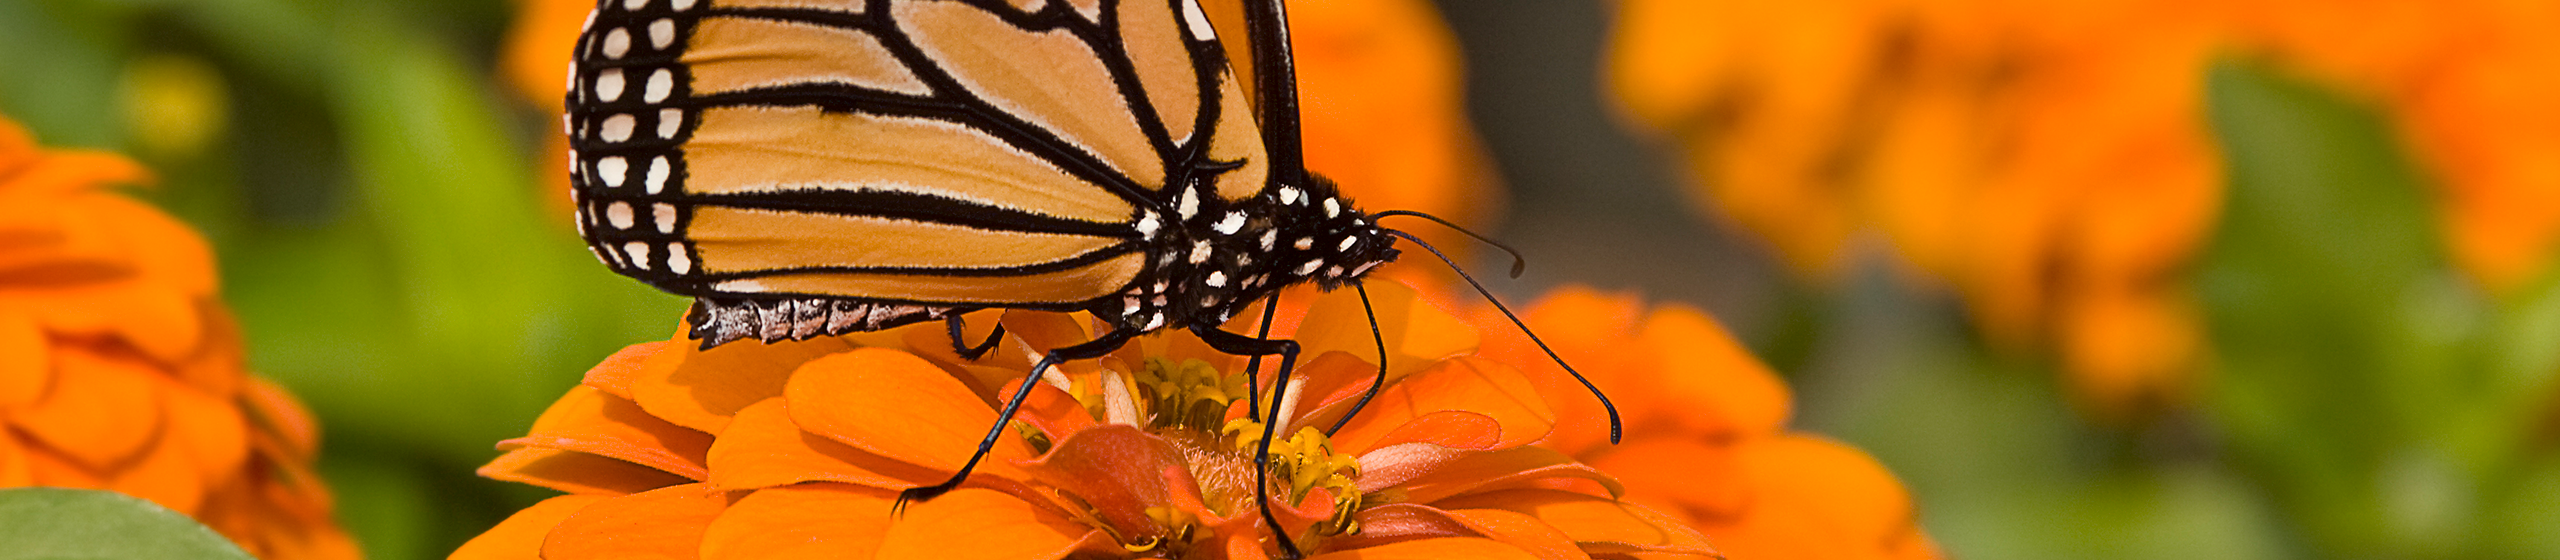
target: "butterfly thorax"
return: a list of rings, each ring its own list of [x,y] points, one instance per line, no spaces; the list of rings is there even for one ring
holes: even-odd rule
[[[1377,266],[1397,258],[1393,238],[1341,196],[1329,181],[1314,176],[1311,185],[1274,186],[1255,196],[1235,201],[1220,200],[1201,187],[1180,194],[1167,216],[1150,213],[1139,218],[1138,227],[1148,246],[1149,266],[1120,298],[1098,301],[1088,310],[1123,327],[1145,331],[1225,322],[1247,306],[1286,287],[1312,281],[1327,291],[1360,278]]]

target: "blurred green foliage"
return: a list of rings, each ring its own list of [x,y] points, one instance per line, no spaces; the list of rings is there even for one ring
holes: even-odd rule
[[[2220,233],[2196,269],[2216,349],[2198,405],[2132,428],[2089,426],[2070,410],[2043,364],[1995,356],[1946,301],[1872,280],[1813,299],[1777,363],[1803,371],[1805,423],[1871,450],[1913,487],[1933,534],[1962,558],[2560,558],[2560,466],[2550,452],[2560,359],[2560,284],[2501,299],[2481,294],[2446,265],[2426,184],[2373,111],[2257,66],[2231,64],[2214,70],[2210,103],[2232,177]],[[542,407],[615,348],[668,335],[684,303],[596,267],[541,190],[540,141],[557,123],[504,92],[494,78],[495,44],[514,7],[500,0],[412,3],[347,0],[21,0],[0,5],[0,110],[51,144],[132,152],[164,175],[150,196],[206,231],[222,257],[226,292],[247,332],[255,368],[290,387],[320,414],[327,436],[324,463],[345,520],[377,560],[441,558],[447,550],[545,492],[473,477],[494,442],[521,434]],[[177,122],[129,122],[137,66],[155,60],[206,66],[228,126],[197,147],[145,141]]]
[[[495,455],[494,442],[522,434],[532,418],[598,360],[624,345],[667,337],[685,303],[605,271],[576,240],[563,211],[547,207],[537,184],[538,135],[551,131],[550,119],[512,100],[492,79],[493,46],[514,7],[501,1],[414,3],[312,0],[41,0],[0,5],[0,111],[32,128],[44,144],[126,150],[161,172],[163,185],[143,191],[207,232],[222,260],[225,292],[246,332],[255,369],[293,389],[320,416],[325,434],[323,470],[339,493],[341,515],[377,559],[440,558],[455,545],[543,494],[539,490],[476,479],[471,470]],[[199,60],[217,70],[233,129],[191,152],[133,150],[165,123],[126,123],[120,92],[130,64],[157,56]]]
[[[0,560],[165,559],[216,560],[248,560],[252,558],[226,538],[182,514],[142,499],[106,491],[51,488],[0,489],[0,541],[11,545],[0,551]]]

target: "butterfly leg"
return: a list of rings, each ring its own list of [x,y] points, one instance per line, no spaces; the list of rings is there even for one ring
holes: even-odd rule
[[[1293,560],[1305,557],[1280,525],[1271,509],[1268,481],[1270,448],[1282,415],[1288,380],[1300,351],[1299,345],[1293,341],[1246,337],[1203,324],[1194,326],[1192,331],[1215,350],[1235,355],[1259,356],[1281,355],[1281,363],[1274,377],[1273,390],[1267,415],[1263,420],[1263,433],[1255,455],[1256,487],[1264,489],[1256,494],[1261,514],[1283,552],[1281,558]]]
[[[1259,330],[1253,338],[1260,339],[1269,339],[1279,297],[1276,293],[1263,303]],[[1261,370],[1263,355],[1251,355],[1245,372],[1248,387],[1259,387],[1258,377]],[[1247,391],[1249,417],[1261,418],[1261,407],[1259,391]]]
[[[960,358],[970,361],[978,360],[999,343],[1006,331],[1001,322],[984,340],[974,347],[965,344],[965,329],[962,314],[955,312],[947,316],[945,320],[954,351]]]
[[[1388,369],[1386,362],[1388,355],[1374,309],[1364,285],[1353,281],[1352,286],[1359,292],[1379,357],[1378,370],[1371,385],[1357,402],[1342,415],[1325,433],[1329,437],[1336,433],[1369,404],[1372,399],[1378,395],[1387,379]]]
[[[901,514],[908,503],[931,500],[956,488],[964,482],[977,464],[989,454],[1030,392],[1041,383],[1041,379],[1049,369],[1067,361],[1097,358],[1119,349],[1133,339],[1137,331],[1130,329],[1119,329],[1086,343],[1052,350],[1041,359],[1006,402],[998,417],[972,455],[956,473],[943,482],[934,485],[905,489],[893,505],[893,514]]]

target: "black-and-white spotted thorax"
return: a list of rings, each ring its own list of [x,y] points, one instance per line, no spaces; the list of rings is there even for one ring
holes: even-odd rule
[[[1180,194],[1169,216],[1147,210],[1136,222],[1149,250],[1148,269],[1118,298],[1098,301],[1087,310],[1122,328],[1144,331],[1223,323],[1255,301],[1268,297],[1282,288],[1310,281],[1329,291],[1356,280],[1398,256],[1393,238],[1344,198],[1330,181],[1310,174],[1311,185],[1273,187],[1254,197],[1228,202],[1211,195],[1204,184]]]

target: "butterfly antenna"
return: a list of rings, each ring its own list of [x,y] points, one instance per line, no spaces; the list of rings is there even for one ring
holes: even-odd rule
[[[1525,270],[1526,261],[1522,254],[1512,247],[1458,225],[1446,219],[1417,211],[1399,210],[1390,210],[1372,214],[1368,217],[1373,222],[1385,217],[1402,216],[1416,217],[1435,222],[1505,252],[1515,260],[1508,275],[1512,278],[1519,278]]]
[[[1494,306],[1549,357],[1579,382],[1602,404],[1610,419],[1610,443],[1615,444],[1620,442],[1622,433],[1622,422],[1615,406],[1598,387],[1567,363],[1516,315],[1486,288],[1449,257],[1435,247],[1409,233],[1388,229],[1387,233],[1407,240],[1425,249],[1448,265],[1469,285]]]

